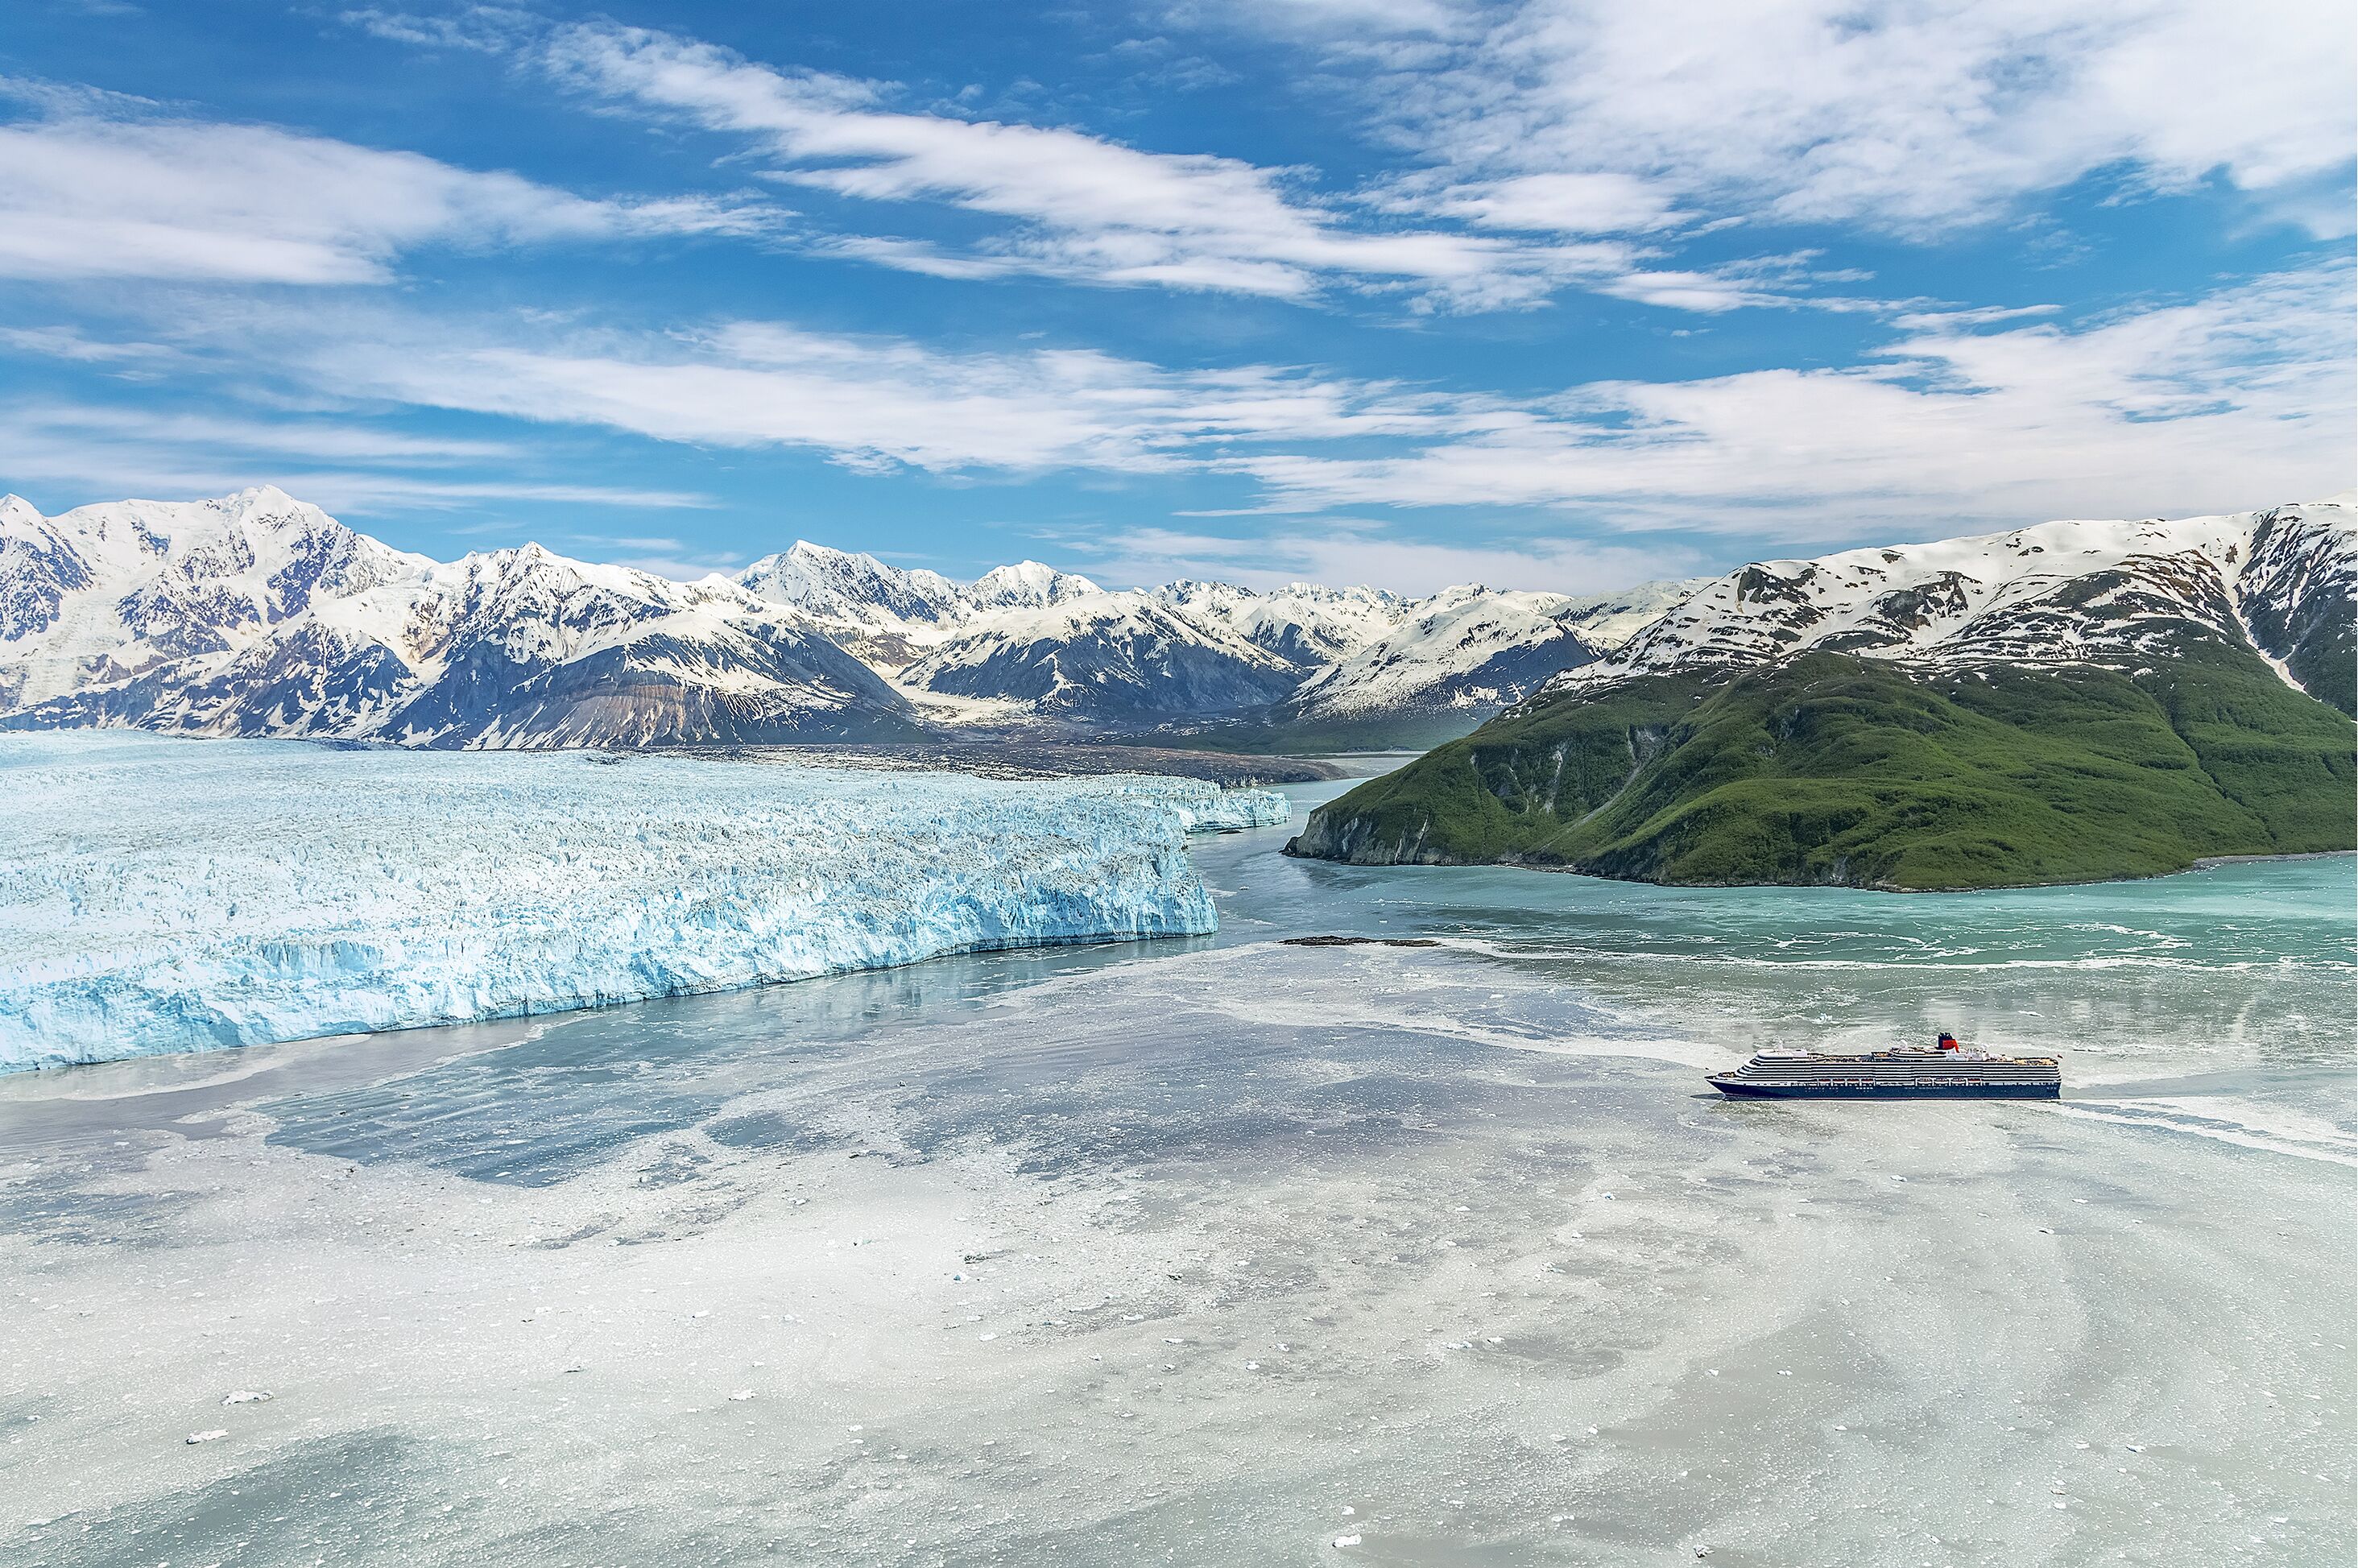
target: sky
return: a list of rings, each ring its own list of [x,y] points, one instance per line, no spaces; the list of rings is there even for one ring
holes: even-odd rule
[[[1127,5],[815,4],[384,5],[17,0],[0,13],[0,482],[47,512],[128,496],[184,500],[271,482],[398,546],[444,557],[525,543],[693,579],[806,539],[965,577],[1027,557],[1120,585],[1204,576],[1263,587],[1298,579],[1424,592],[1455,581],[1579,593],[1851,546],[1996,530],[2054,517],[2188,515],[2324,497],[2353,483],[2353,207],[2358,22],[2346,0],[1145,0]]]

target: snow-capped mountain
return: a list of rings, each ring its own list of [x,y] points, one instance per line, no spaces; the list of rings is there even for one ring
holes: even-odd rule
[[[1184,579],[1149,590],[1157,600],[1199,624],[1220,626],[1305,672],[1334,664],[1390,631],[1412,611],[1416,602],[1367,586],[1335,589],[1298,582],[1263,593],[1220,582]]]
[[[48,519],[16,495],[0,498],[0,639],[9,650],[0,667],[0,708],[38,704],[91,686],[122,682],[165,665],[237,653],[320,600],[352,594],[415,574],[432,563],[389,548],[276,490],[262,489],[208,503],[130,502],[84,508]]]
[[[2289,680],[2349,708],[2351,595],[2358,584],[2358,517],[2348,496],[2251,513],[2170,520],[2053,522],[2008,533],[1752,564],[1708,583],[1644,627],[1608,656],[1566,671],[1554,685],[1564,689],[1640,675],[1781,664],[1812,650],[1843,652],[1942,669],[1990,665],[2092,664],[2130,669],[2172,655],[2190,629],[2258,650]]]
[[[1559,673],[1599,658],[1702,585],[1701,580],[1648,583],[1619,595],[1582,600],[1552,593],[1498,591],[1472,586],[1454,588],[1409,606],[1402,620],[1303,683],[1285,705],[1288,717],[1319,720],[1493,708],[1520,699]]]
[[[763,557],[736,575],[735,581],[761,599],[789,606],[818,620],[888,628],[955,618],[968,605],[960,586],[936,572],[892,568],[872,557],[797,541],[789,550]]]
[[[901,683],[914,690],[961,697],[1017,699],[1037,713],[1124,721],[1222,714],[1257,708],[1282,698],[1301,682],[1303,666],[1248,640],[1218,621],[1188,617],[1150,593],[1094,590],[1049,603],[982,615],[899,674]]]
[[[978,611],[1045,607],[1104,592],[1098,585],[1085,577],[1063,573],[1036,561],[1028,560],[994,568],[964,589],[962,597]]]
[[[1236,716],[1286,702],[1285,715],[1379,720],[1392,713],[1482,712],[1516,698],[1570,663],[1591,657],[1678,596],[1686,585],[1656,585],[1597,601],[1464,587],[1416,600],[1375,589],[1293,583],[1268,592],[1191,579],[1141,590],[1108,591],[1087,579],[1029,561],[995,569],[969,585],[889,567],[872,557],[800,543],[742,571],[735,580],[760,597],[795,608],[916,697],[979,699],[980,707],[957,713],[933,704],[931,718],[1001,719],[1030,714],[1077,720],[1128,723]]]
[[[563,745],[908,734],[915,728],[906,698],[807,622],[719,577],[687,585],[622,568],[573,561],[532,545],[441,563],[392,550],[271,488],[211,502],[109,503],[45,518],[14,496],[0,506],[1,703],[10,728],[122,725],[188,733],[320,735],[445,745]]]
[[[1044,607],[1102,593],[1091,580],[1031,560],[996,568],[972,583],[959,583],[931,570],[893,568],[871,556],[797,541],[789,550],[764,557],[738,574],[734,581],[759,598],[791,609],[825,628],[833,638],[878,669],[896,672],[974,618],[1007,609]]]
[[[1812,648],[1936,665],[2082,661],[2140,668],[2190,629],[2257,648],[2285,677],[2348,709],[2353,697],[2352,597],[2358,575],[2350,500],[2177,522],[2058,522],[2000,535],[1755,564],[1716,579],[1655,583],[1596,600],[1461,586],[1423,600],[1298,583],[1269,593],[1195,579],[1121,592],[1029,561],[965,582],[802,542],[741,572],[687,583],[523,546],[440,563],[393,549],[266,487],[205,503],[109,503],[47,518],[16,496],[0,500],[0,726],[117,725],[197,734],[306,734],[454,747],[898,737],[956,723],[1100,731],[1239,721],[1263,730],[1356,729],[1379,741],[1402,720],[1450,734],[1544,686],[1659,672],[1777,663]]]

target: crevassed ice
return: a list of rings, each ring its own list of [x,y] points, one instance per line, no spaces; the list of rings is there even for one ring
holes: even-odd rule
[[[1217,915],[1184,849],[1187,831],[1283,823],[1284,797],[1188,780],[1135,777],[1035,783],[595,754],[347,750],[278,741],[174,741],[130,732],[0,736],[0,1071],[551,1011],[893,965],[957,951],[1214,931]]]

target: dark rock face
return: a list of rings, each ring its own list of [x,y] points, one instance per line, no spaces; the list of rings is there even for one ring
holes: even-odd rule
[[[13,641],[47,630],[54,622],[67,595],[91,588],[93,580],[87,565],[67,542],[44,535],[0,538],[0,641]]]
[[[434,686],[394,712],[383,727],[392,738],[421,740],[437,746],[654,746],[700,743],[775,743],[811,740],[892,741],[914,738],[922,732],[899,693],[822,636],[783,633],[749,650],[732,650],[727,669],[782,683],[787,692],[740,693],[729,684],[695,681],[687,672],[713,665],[712,649],[657,634],[564,663],[529,666],[506,658],[493,647],[471,647]]]
[[[1218,645],[1195,628],[1157,607],[1130,606],[1066,632],[1019,640],[1019,634],[993,630],[968,646],[953,643],[913,666],[905,677],[929,690],[957,696],[1020,698],[1052,713],[1098,719],[1231,713],[1263,707],[1287,695],[1299,683],[1299,671],[1238,644]]]
[[[2264,514],[2254,533],[2251,554],[2238,585],[2242,615],[2259,650],[2282,663],[2309,693],[2348,713],[2358,713],[2358,560],[2339,548],[2330,530],[2286,507]]]

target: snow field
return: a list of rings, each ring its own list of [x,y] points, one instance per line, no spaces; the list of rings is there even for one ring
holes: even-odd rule
[[[1287,804],[1273,792],[1224,792],[1202,781],[1136,777],[1040,784],[591,754],[464,753],[341,750],[287,741],[178,741],[130,732],[0,737],[0,1071],[546,1012],[897,965],[957,951],[1212,932],[1217,918],[1184,848],[1188,831],[1282,823]]]

